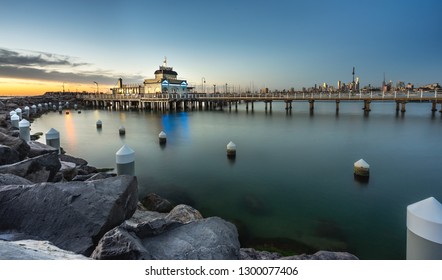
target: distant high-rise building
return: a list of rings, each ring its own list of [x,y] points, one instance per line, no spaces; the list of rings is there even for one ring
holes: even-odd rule
[[[338,80],[337,85],[338,90],[341,90],[342,83],[341,80]]]
[[[353,76],[353,80],[352,80],[354,84],[355,80],[354,78],[355,74],[355,67],[353,67],[352,76]]]

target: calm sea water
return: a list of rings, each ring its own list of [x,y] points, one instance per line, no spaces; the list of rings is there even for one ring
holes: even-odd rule
[[[136,153],[136,173],[139,183],[140,198],[150,192],[154,192],[178,203],[187,203],[201,211],[204,216],[219,216],[236,224],[239,230],[242,246],[293,253],[314,252],[318,250],[331,250],[348,251],[363,259],[404,259],[406,250],[406,206],[431,196],[442,201],[442,188],[440,180],[441,162],[442,117],[439,112],[432,114],[430,103],[407,104],[407,113],[395,112],[395,103],[372,103],[372,110],[367,117],[362,110],[362,102],[341,102],[339,115],[335,111],[335,103],[316,102],[314,114],[310,114],[307,103],[295,103],[291,114],[286,114],[283,103],[274,103],[272,113],[265,112],[263,104],[257,103],[253,112],[241,104],[237,110],[180,112],[165,114],[143,111],[84,110],[79,114],[72,110],[69,115],[50,112],[32,123],[32,132],[46,132],[51,128],[57,129],[61,136],[61,145],[69,154],[87,159],[90,165],[98,167],[115,167],[115,153],[126,142]],[[371,176],[367,183],[356,181],[353,174],[353,163],[362,158],[371,165]],[[237,146],[237,157],[233,163],[226,158],[226,144],[232,140]],[[162,129],[167,133],[167,146],[159,147],[158,135]],[[121,125],[126,128],[126,135],[121,137],[117,131]],[[103,130],[96,130],[96,120],[103,120]]]

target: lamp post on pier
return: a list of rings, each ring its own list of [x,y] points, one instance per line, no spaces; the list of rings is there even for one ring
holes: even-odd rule
[[[202,77],[202,93],[205,93],[205,85],[206,81],[205,77]]]
[[[98,96],[99,92],[99,89],[98,84],[95,80],[94,83],[96,84],[97,94]]]

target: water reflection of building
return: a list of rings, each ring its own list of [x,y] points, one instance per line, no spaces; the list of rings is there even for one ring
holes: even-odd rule
[[[118,80],[118,84],[116,88],[111,88],[112,94],[156,94],[160,93],[167,94],[186,94],[193,88],[188,87],[187,80],[182,80],[177,78],[178,75],[176,71],[173,70],[173,67],[167,67],[167,60],[166,56],[161,67],[159,65],[159,69],[154,72],[156,78],[150,79],[145,79],[143,84],[123,84],[123,80],[121,78]]]

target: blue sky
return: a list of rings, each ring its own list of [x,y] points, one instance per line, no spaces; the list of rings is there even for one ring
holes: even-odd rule
[[[324,83],[335,85],[338,80],[348,82],[352,80],[351,72],[354,65],[362,85],[381,85],[384,71],[388,80],[409,82],[419,85],[442,81],[442,2],[437,0],[405,1],[382,0],[340,1],[313,0],[307,1],[153,1],[83,1],[17,1],[3,1],[0,13],[0,86],[13,79],[24,84],[28,81],[59,84],[66,83],[86,91],[94,87],[93,81],[99,82],[104,88],[115,85],[118,78],[122,77],[125,82],[141,83],[144,78],[151,78],[165,56],[181,78],[198,87],[204,77],[207,85],[226,85],[244,88],[252,86],[256,89],[263,87],[274,89],[298,89]]]

